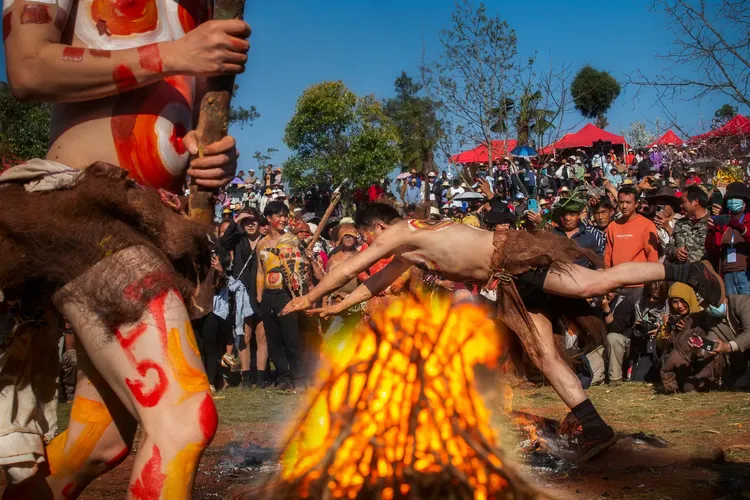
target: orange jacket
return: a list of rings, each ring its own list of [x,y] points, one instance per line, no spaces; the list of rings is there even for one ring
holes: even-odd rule
[[[606,268],[626,262],[657,262],[659,255],[659,242],[654,222],[636,213],[628,222],[614,221],[606,229],[606,243],[604,259]]]

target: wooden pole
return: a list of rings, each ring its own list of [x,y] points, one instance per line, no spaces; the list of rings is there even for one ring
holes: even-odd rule
[[[307,246],[307,249],[312,249],[319,238],[327,222],[340,200],[341,196],[340,192],[343,186],[349,180],[345,179],[333,193],[330,203],[319,224],[313,236]]]
[[[196,130],[199,148],[198,156],[202,157],[204,148],[227,135],[231,99],[234,88],[235,75],[223,75],[214,77],[208,78],[208,90],[201,100],[198,123]],[[188,205],[189,214],[191,219],[210,225],[213,221],[217,194],[216,190],[199,186],[191,181]],[[213,8],[213,20],[242,19],[246,0],[215,0]]]

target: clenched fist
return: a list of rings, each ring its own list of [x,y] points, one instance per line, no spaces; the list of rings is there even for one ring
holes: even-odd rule
[[[163,44],[162,55],[165,65],[169,72],[180,75],[197,76],[203,77],[243,73],[249,48],[248,38],[251,32],[250,26],[246,22],[239,20],[218,20],[203,23],[178,40]]]

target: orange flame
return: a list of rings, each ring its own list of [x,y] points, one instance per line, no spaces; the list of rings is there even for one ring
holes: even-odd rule
[[[337,340],[326,355],[329,365],[319,373],[319,388],[285,448],[281,484],[275,486],[275,498],[363,498],[377,492],[381,498],[421,498],[427,491],[438,493],[448,487],[460,492],[459,498],[481,499],[528,495],[530,491],[508,466],[496,446],[498,437],[489,424],[489,413],[474,385],[474,365],[480,363],[493,365],[503,350],[494,324],[479,307],[468,304],[453,306],[445,300],[407,296],[376,312],[369,324],[361,323],[349,342]]]

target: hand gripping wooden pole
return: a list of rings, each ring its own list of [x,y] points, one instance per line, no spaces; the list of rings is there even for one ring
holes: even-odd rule
[[[227,135],[231,99],[234,87],[235,75],[223,75],[208,78],[208,90],[201,100],[198,123],[196,130],[199,149],[198,156],[202,157],[204,148]],[[201,187],[191,181],[188,205],[190,218],[206,224],[212,224],[217,194],[216,189]],[[217,20],[242,19],[246,0],[214,0],[212,19]]]

